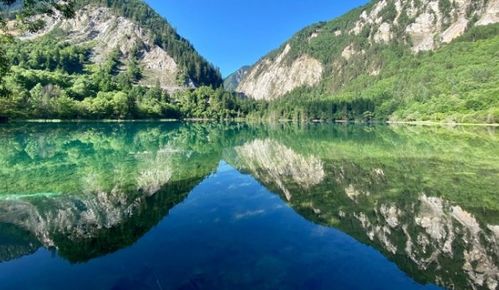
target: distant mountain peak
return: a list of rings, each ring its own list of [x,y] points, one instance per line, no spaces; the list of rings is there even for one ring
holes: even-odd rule
[[[224,88],[229,91],[235,91],[241,81],[246,75],[250,69],[251,67],[247,65],[240,68],[236,71],[225,78],[224,83]]]

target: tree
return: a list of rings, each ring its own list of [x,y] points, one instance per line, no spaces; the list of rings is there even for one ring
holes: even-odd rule
[[[18,23],[17,24],[23,29],[34,32],[44,27],[45,23],[39,19],[33,19],[31,16],[39,14],[53,14],[57,12],[61,13],[64,17],[70,18],[74,16],[74,3],[70,0],[32,0],[28,1],[23,1],[23,5],[21,9],[16,10],[14,17]],[[0,95],[3,90],[3,78],[8,72],[9,68],[9,64],[8,60],[5,56],[5,50],[4,48],[6,43],[12,40],[7,30],[6,19],[4,19],[5,15],[4,13],[0,13]],[[16,0],[0,0],[0,12],[6,8],[9,8],[17,2]]]
[[[127,67],[127,72],[131,80],[131,81],[135,82],[139,81],[142,77],[142,71],[136,58],[135,57],[130,60],[129,61]]]
[[[115,93],[112,99],[114,109],[114,117],[118,118],[119,119],[124,119],[126,118],[129,111],[129,102],[127,94],[123,92],[118,92],[116,93]]]
[[[6,53],[5,48],[7,44],[11,42],[11,38],[5,35],[0,35],[0,96],[2,96],[5,89],[3,85],[3,79],[9,70],[9,61],[7,57],[6,58]]]
[[[14,15],[18,25],[22,28],[31,32],[35,32],[43,28],[46,24],[40,19],[34,19],[30,16],[43,14],[50,15],[57,13],[60,13],[63,17],[70,18],[74,17],[74,2],[71,0],[32,0],[28,1],[23,1],[21,9],[15,10],[15,15]],[[1,9],[9,8],[17,2],[17,0],[0,0],[0,4],[2,4]],[[3,19],[3,12],[0,16],[0,22],[5,23],[5,19]]]

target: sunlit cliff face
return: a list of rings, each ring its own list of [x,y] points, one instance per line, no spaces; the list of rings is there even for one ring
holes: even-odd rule
[[[261,178],[267,181],[276,183],[284,193],[288,201],[292,199],[292,194],[287,188],[287,183],[291,181],[297,184],[304,189],[307,189],[322,182],[324,178],[325,174],[322,161],[314,156],[307,157],[297,154],[292,150],[270,139],[264,140],[256,140],[235,149],[239,158],[247,169],[256,175],[257,178]]]

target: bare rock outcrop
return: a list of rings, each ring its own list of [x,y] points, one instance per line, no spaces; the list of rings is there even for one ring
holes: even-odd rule
[[[373,1],[356,14],[356,18],[339,21],[337,25],[321,24],[306,29],[284,45],[278,52],[263,58],[252,67],[239,84],[237,91],[257,100],[273,100],[285,95],[297,88],[305,86],[314,86],[324,79],[329,81],[325,86],[341,86],[335,83],[336,79],[344,81],[345,77],[343,73],[348,65],[342,65],[343,62],[355,63],[357,72],[362,71],[372,75],[379,75],[383,68],[369,61],[364,54],[370,48],[393,43],[402,44],[415,53],[423,51],[435,50],[457,38],[474,26],[488,25],[499,22],[499,0],[379,0]],[[329,39],[333,48],[329,50],[325,39]],[[336,42],[341,43],[341,47],[338,51]],[[363,39],[359,46],[359,37]],[[297,46],[296,41],[302,42]]]
[[[321,79],[323,71],[323,66],[321,62],[307,55],[303,55],[289,63],[286,58],[292,47],[288,44],[278,56],[274,60],[268,59],[264,59],[255,65],[246,75],[239,85],[237,91],[245,94],[257,100],[269,100],[278,98],[291,91],[299,87],[306,86],[311,86],[318,83]]]
[[[110,8],[90,5],[78,10],[74,18],[67,19],[58,14],[42,17],[46,24],[44,29],[35,33],[24,34],[21,39],[29,40],[38,38],[58,29],[67,34],[64,40],[79,45],[86,45],[92,47],[92,62],[98,64],[104,62],[112,52],[118,50],[124,62],[132,57],[132,53],[138,49],[139,63],[143,71],[143,76],[141,83],[148,86],[153,86],[159,83],[162,88],[171,91],[181,89],[177,81],[177,75],[181,72],[174,59],[162,48],[155,44],[150,32],[131,20],[121,16],[117,16]]]

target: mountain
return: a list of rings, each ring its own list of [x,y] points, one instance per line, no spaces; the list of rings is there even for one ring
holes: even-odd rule
[[[191,44],[185,39],[178,35],[174,29],[169,23],[142,1],[138,0],[127,1],[117,0],[77,0],[76,16],[69,19],[63,18],[60,13],[48,16],[42,17],[46,27],[35,33],[30,33],[20,36],[25,40],[35,40],[51,34],[57,40],[75,45],[89,47],[91,51],[91,62],[96,63],[103,63],[116,54],[122,63],[136,59],[139,65],[143,70],[140,83],[151,86],[159,82],[162,87],[169,90],[175,90],[183,86],[220,85],[222,80],[219,72],[201,56],[197,53]]]
[[[11,9],[9,14],[3,8],[0,14],[0,112],[0,120],[13,119],[140,119],[161,118],[165,119],[204,118],[220,119],[245,116],[250,106],[245,105],[249,100],[240,98],[235,94],[224,91],[221,87],[223,82],[219,70],[204,59],[187,40],[178,35],[173,27],[142,0],[75,0],[72,8],[65,12],[54,8],[45,13],[36,11],[31,18],[18,17],[30,9]],[[10,20],[5,26],[3,19]]]
[[[299,32],[288,41],[253,65],[237,87],[237,91],[257,100],[278,100],[279,105],[270,105],[269,112],[287,118],[295,117],[322,118],[349,119],[363,116],[390,119],[417,120],[421,119],[438,120],[449,118],[455,121],[497,122],[499,115],[497,78],[499,67],[497,61],[499,6],[499,0],[375,0],[332,21],[319,23],[308,27]],[[321,106],[330,107],[323,110]]]
[[[239,69],[225,78],[224,83],[224,88],[229,91],[235,91],[241,81],[245,76],[249,70],[251,66],[244,66]]]

